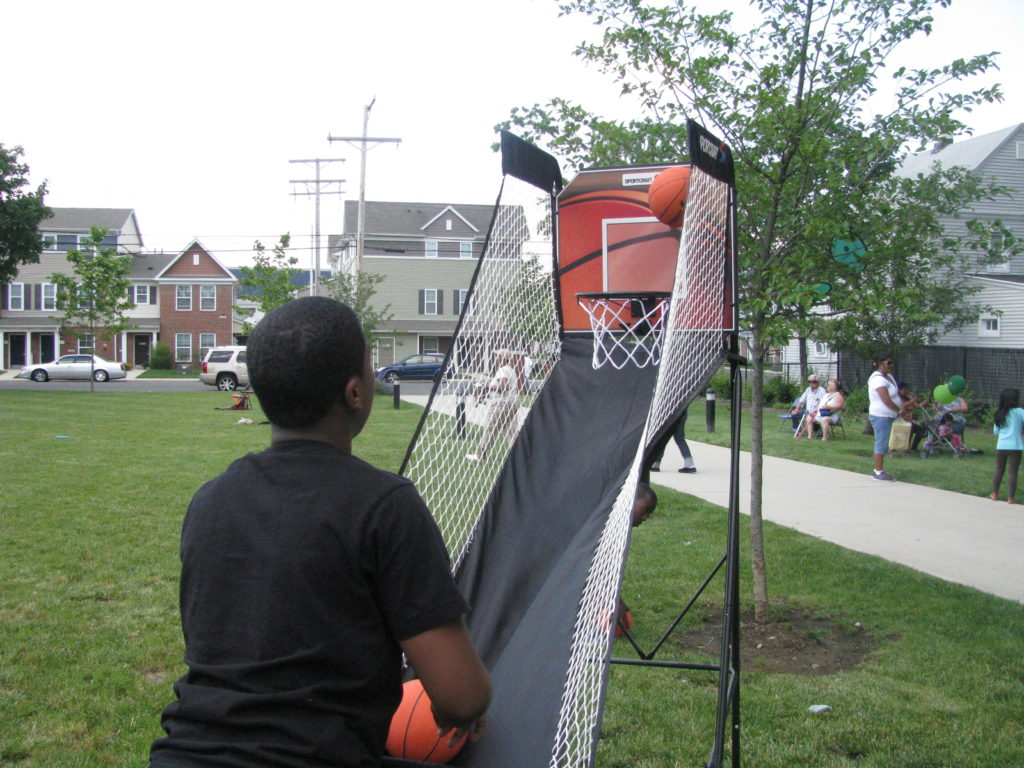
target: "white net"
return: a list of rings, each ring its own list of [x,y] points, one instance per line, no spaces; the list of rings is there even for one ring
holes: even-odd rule
[[[640,368],[660,364],[663,331],[669,295],[659,295],[650,293],[618,294],[577,294],[577,301],[588,314],[594,338],[594,349],[592,365],[595,370],[607,364],[619,370],[629,366]]]
[[[726,325],[728,308],[723,306],[726,289],[726,235],[728,223],[729,186],[694,168],[692,174],[675,278],[663,343],[664,347],[652,406],[647,421],[642,446],[700,389],[723,359],[723,329]],[[614,626],[607,619],[615,611],[625,553],[628,540],[634,496],[642,458],[642,449],[635,459],[630,476],[618,496],[594,554],[575,625],[572,655],[564,691],[556,740],[550,765],[562,768],[589,766],[595,745],[606,656]]]
[[[489,238],[450,356],[450,365],[437,389],[404,472],[414,482],[437,520],[455,568],[461,562],[478,518],[527,412],[559,357],[560,349],[552,279],[549,202],[533,187],[508,175],[504,181]]]

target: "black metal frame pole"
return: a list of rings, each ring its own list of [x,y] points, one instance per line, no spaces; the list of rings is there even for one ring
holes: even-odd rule
[[[734,334],[730,358],[731,404],[731,425],[730,480],[725,585],[725,612],[723,616],[722,639],[715,738],[707,768],[719,768],[723,765],[726,723],[731,720],[730,746],[731,764],[734,768],[740,767],[740,679],[739,552],[739,452],[742,399],[742,385],[736,339]]]

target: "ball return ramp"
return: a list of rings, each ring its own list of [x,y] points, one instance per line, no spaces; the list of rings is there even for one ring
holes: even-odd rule
[[[734,188],[730,155],[724,145],[691,121],[688,139],[692,171],[682,230],[660,223],[646,206],[646,187],[663,166],[585,170],[563,189],[557,162],[512,134],[502,133],[503,180],[487,241],[450,349],[401,470],[418,486],[444,535],[457,579],[472,608],[466,622],[494,683],[494,697],[483,739],[466,747],[451,764],[479,768],[585,767],[594,765],[609,664],[620,660],[611,657],[617,600],[628,551],[633,503],[646,452],[671,429],[679,415],[725,360],[739,395],[735,292]],[[739,675],[737,561],[739,404],[734,403],[731,497],[722,563],[725,585],[723,642],[719,666],[655,660],[629,638],[640,657],[627,663],[709,669],[719,674],[718,715],[708,766],[739,765]],[[511,418],[490,383],[509,373],[515,371],[516,401]],[[387,767],[419,764],[387,757]]]

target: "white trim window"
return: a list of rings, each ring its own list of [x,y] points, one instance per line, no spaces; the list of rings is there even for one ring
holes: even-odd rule
[[[216,285],[200,285],[200,311],[216,311],[217,307],[216,296]]]
[[[984,315],[979,319],[978,326],[978,336],[981,338],[997,338],[1001,336],[1001,332],[1000,317],[993,315]]]
[[[460,258],[466,259],[473,258],[473,241],[459,241],[459,252]]]
[[[464,289],[454,289],[454,304],[453,311],[455,315],[461,315],[465,307],[468,294],[468,290]]]
[[[192,333],[175,333],[175,361],[181,363],[192,362]]]
[[[438,289],[423,289],[423,314],[428,315],[438,315]]]
[[[43,233],[42,238],[42,249],[48,251],[61,251],[78,250],[80,242],[78,234],[56,233]]]
[[[1008,273],[1010,270],[1010,261],[1008,253],[1001,262],[991,263],[986,264],[985,271],[989,273]],[[1005,246],[1005,238],[1002,232],[994,232],[991,237],[990,242],[990,249],[992,253],[1000,254],[1004,252]]]
[[[44,311],[55,311],[57,308],[56,302],[57,290],[56,285],[52,283],[43,283],[41,287],[41,309]]]
[[[439,337],[433,336],[423,336],[420,341],[421,353],[426,354],[439,354],[440,350]]]
[[[77,354],[92,354],[94,350],[95,341],[93,333],[82,333],[77,338]]]
[[[216,333],[200,333],[200,360],[205,360],[207,352],[211,349],[216,346]]]
[[[25,287],[24,283],[10,283],[8,286],[8,299],[6,308],[10,311],[23,311],[25,308]]]
[[[439,245],[437,240],[425,240],[424,245],[424,253],[426,258],[438,258],[438,253]]]
[[[192,311],[192,285],[176,285],[176,310],[181,311]]]
[[[147,305],[150,303],[149,298],[150,296],[149,285],[133,285],[134,301],[132,302],[136,305]]]

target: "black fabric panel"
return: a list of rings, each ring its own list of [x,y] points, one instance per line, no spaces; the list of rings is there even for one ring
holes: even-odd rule
[[[537,187],[548,194],[557,193],[562,187],[561,173],[557,160],[549,154],[509,132],[502,130],[500,136],[503,174],[510,175]]]
[[[495,768],[547,765],[551,753],[568,665],[574,623],[594,550],[606,520],[636,454],[653,393],[656,369],[592,370],[592,339],[572,338],[564,341],[562,357],[535,403],[489,499],[457,578],[473,609],[467,620],[474,642],[492,676],[495,694],[484,739],[466,748],[453,764]]]

